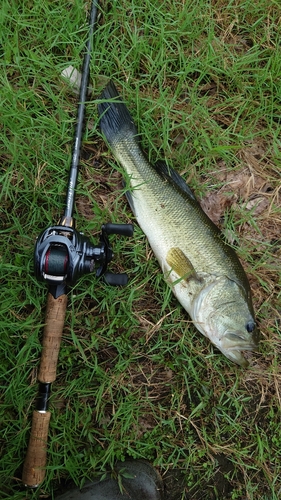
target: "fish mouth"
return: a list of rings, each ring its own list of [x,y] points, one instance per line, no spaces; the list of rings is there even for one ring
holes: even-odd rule
[[[237,350],[231,350],[227,349],[229,350],[224,350],[222,351],[228,359],[240,366],[244,368],[246,368],[249,366],[249,362],[248,361],[243,355],[241,351]]]
[[[240,332],[227,331],[223,337],[222,340],[222,347],[225,349],[229,349],[233,351],[252,351],[258,348],[258,341],[254,338],[252,339],[246,338],[244,334]]]
[[[249,364],[248,360],[243,356],[243,351],[257,351],[258,344],[255,338],[250,338],[243,333],[239,331],[226,331],[225,334],[221,340],[221,350],[225,355],[228,359],[244,368],[248,368]]]

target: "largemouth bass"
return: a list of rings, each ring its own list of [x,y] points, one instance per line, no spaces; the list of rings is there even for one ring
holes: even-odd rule
[[[166,278],[170,283],[176,297],[190,316],[197,329],[205,336],[231,360],[244,367],[249,364],[243,355],[243,351],[252,351],[257,347],[258,339],[249,283],[244,270],[235,252],[224,240],[221,232],[205,213],[191,190],[180,175],[165,163],[159,162],[154,165],[150,164],[141,148],[137,130],[127,108],[119,96],[114,84],[110,82],[103,91],[98,106],[101,130],[110,146],[114,156],[123,167],[130,179],[130,188],[127,194],[128,201],[139,225],[147,237],[154,254],[158,260]]]

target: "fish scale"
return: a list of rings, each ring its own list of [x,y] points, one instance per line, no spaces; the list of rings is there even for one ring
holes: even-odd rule
[[[110,146],[115,158],[123,167],[129,186],[127,197],[132,210],[141,228],[147,237],[150,245],[176,297],[191,317],[196,327],[231,360],[242,366],[248,366],[242,351],[253,350],[257,347],[258,335],[255,322],[249,283],[245,272],[235,252],[224,240],[221,232],[208,217],[185,182],[172,168],[161,162],[151,165],[142,150],[136,127],[128,110],[118,94],[113,82],[109,82],[103,92],[98,106],[101,130]]]

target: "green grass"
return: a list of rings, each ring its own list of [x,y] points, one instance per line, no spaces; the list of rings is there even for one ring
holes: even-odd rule
[[[87,31],[85,2],[51,1],[16,2],[4,0],[0,14],[2,43],[1,66],[1,239],[0,243],[1,417],[1,499],[51,498],[67,483],[83,484],[84,479],[112,469],[116,461],[128,457],[149,459],[162,473],[168,490],[167,500],[245,500],[278,500],[281,494],[280,367],[281,344],[280,257],[281,204],[280,199],[280,141],[281,91],[280,8],[278,2],[238,0],[234,1],[115,1],[101,3],[91,70],[94,94],[87,107],[87,122],[77,196],[76,213],[77,228],[96,241],[102,222],[129,222],[133,220],[121,186],[122,169],[116,165],[98,130],[96,100],[107,79],[114,78],[137,123],[144,148],[152,161],[166,157],[187,180],[201,200],[211,193],[223,208],[220,221],[222,229],[236,235],[238,251],[248,273],[261,332],[261,353],[252,355],[250,368],[246,372],[232,364],[196,331],[164,282],[144,235],[137,226],[133,239],[114,238],[115,258],[110,269],[129,273],[131,283],[123,289],[110,288],[93,276],[83,277],[69,292],[69,302],[58,368],[58,377],[52,388],[47,474],[43,485],[35,491],[25,490],[20,480],[30,429],[32,411],[37,391],[37,378],[47,289],[33,275],[33,250],[35,238],[47,226],[57,222],[64,209],[64,197],[71,152],[77,100],[59,74],[70,63],[79,70]],[[241,175],[244,170],[253,181],[247,194],[231,182],[225,188],[224,173]],[[247,207],[248,201],[259,196],[268,203],[261,213]]]

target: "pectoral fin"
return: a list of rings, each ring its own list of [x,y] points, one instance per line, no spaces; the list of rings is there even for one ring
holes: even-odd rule
[[[196,272],[191,262],[190,261],[180,248],[175,248],[170,249],[167,254],[166,259],[167,264],[172,268],[180,278],[186,281],[192,278],[197,278]]]

